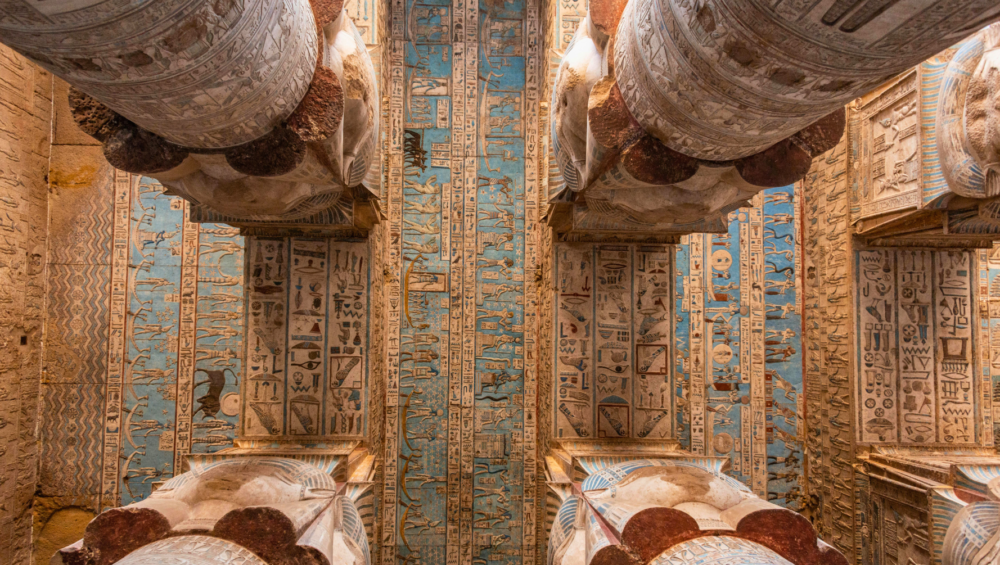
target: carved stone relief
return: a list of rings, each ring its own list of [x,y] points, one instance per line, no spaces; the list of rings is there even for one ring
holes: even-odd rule
[[[598,564],[653,563],[657,564],[688,563],[812,563],[847,564],[845,557],[818,539],[812,527],[802,516],[759,499],[744,485],[722,473],[722,461],[678,452],[667,459],[632,459],[584,462],[589,474],[571,490],[561,481],[550,482],[550,488],[564,500],[555,516],[549,548],[549,563],[555,565],[575,563]],[[559,468],[550,468],[550,476],[560,477]]]
[[[967,468],[996,469],[992,363],[980,348],[990,349],[989,276],[986,253],[970,250],[994,237],[988,230],[960,233],[949,205],[979,206],[974,200],[958,196],[944,184],[928,191],[941,177],[926,155],[934,145],[934,120],[943,74],[966,43],[893,80],[851,109],[847,136],[838,147],[817,159],[804,181],[806,386],[809,392],[806,448],[811,504],[806,508],[823,537],[860,562],[897,563],[941,563],[946,530],[977,490]],[[868,240],[852,238],[852,227]]]
[[[672,248],[656,246],[563,244],[556,247],[555,274],[558,287],[556,321],[556,410],[554,438],[673,438],[673,383],[670,353],[672,336]]]
[[[539,283],[536,279],[539,234],[540,158],[539,100],[542,87],[544,51],[540,35],[539,3],[534,0],[511,2],[418,1],[391,5],[392,47],[385,63],[389,66],[387,152],[388,221],[387,268],[388,322],[384,330],[388,340],[385,473],[381,511],[384,524],[381,560],[382,564],[536,563],[539,504],[538,382],[548,376],[537,373]]]
[[[791,186],[767,190],[753,200],[755,205],[732,214],[727,235],[693,234],[684,238],[677,251],[676,280],[676,332],[675,361],[678,380],[677,392],[679,440],[694,453],[730,457],[731,475],[749,485],[756,495],[797,510],[805,501],[803,484],[804,392],[801,371],[802,352],[800,291],[796,274],[801,271],[801,254],[796,243],[802,239],[795,218],[800,215],[800,197]]]
[[[216,451],[232,445],[240,408],[237,391],[243,373],[241,365],[243,302],[242,276],[243,243],[234,227],[191,223],[189,207],[182,199],[166,196],[156,181],[112,170],[93,147],[72,146],[75,160],[60,152],[52,161],[54,177],[79,179],[84,186],[54,185],[51,209],[54,257],[49,272],[47,322],[51,328],[46,361],[49,377],[42,395],[42,418],[68,425],[43,427],[42,489],[48,495],[98,497],[84,507],[106,508],[141,500],[159,483],[179,472],[185,454]],[[96,170],[92,177],[79,178],[79,171]]]
[[[52,91],[51,76],[9,49],[0,46],[0,212],[0,500],[0,563],[27,563],[32,557],[32,510],[39,477],[40,451],[36,434],[39,427],[40,381],[45,365],[43,342],[46,267],[51,257],[47,247],[49,236],[47,217],[49,194],[46,176],[51,155]]]
[[[997,511],[995,489],[999,463],[992,448],[877,447],[859,456],[859,498],[862,503],[859,519],[862,523],[859,553],[864,561],[891,564],[938,564],[987,563],[995,560]]]
[[[857,284],[858,308],[856,393],[859,405],[859,440],[865,443],[970,444],[977,442],[979,383],[974,371],[974,322],[973,277],[975,273],[975,253],[966,251],[900,250],[857,251]]]
[[[188,0],[171,0],[151,5],[133,2],[87,4],[70,8],[61,4],[38,8],[20,0],[5,0],[1,25],[3,41],[70,83],[74,117],[84,131],[102,143],[109,163],[124,171],[155,176],[173,193],[222,216],[207,220],[235,223],[288,222],[330,224],[323,212],[343,201],[371,202],[368,190],[378,190],[379,104],[375,74],[365,41],[340,2],[322,3],[241,0],[210,6]],[[378,214],[360,223],[366,231]],[[353,191],[365,182],[368,189]]]
[[[919,206],[921,182],[921,131],[919,127],[920,116],[918,105],[918,73],[912,70],[900,81],[882,94],[877,103],[864,106],[855,118],[860,129],[859,135],[869,150],[862,152],[861,167],[858,177],[863,184],[861,189],[863,197],[859,218],[865,218],[912,207]]]
[[[593,5],[566,48],[555,77],[551,100],[552,154],[562,173],[550,192],[550,224],[567,239],[665,237],[679,233],[723,231],[727,215],[761,190],[794,182],[806,174],[813,158],[833,147],[845,128],[842,105],[953,42],[965,26],[998,18],[1000,10],[986,2],[976,8],[957,2],[939,2],[934,6],[891,6],[872,2],[776,6],[753,0],[721,0],[709,2],[634,0]],[[916,100],[891,109],[899,115],[873,117],[890,135],[889,169],[879,185],[879,194],[896,193],[917,177]],[[982,132],[989,121],[990,62],[984,62],[976,77],[973,127]],[[989,151],[996,145],[980,132],[977,152]],[[944,20],[938,11],[959,8]],[[907,24],[893,26],[901,18]]]
[[[1000,222],[993,199],[1000,194],[1000,178],[997,171],[997,146],[989,141],[996,112],[994,100],[998,74],[990,70],[1000,51],[1000,26],[993,25],[922,63],[849,107],[852,150],[857,153],[857,166],[849,172],[852,178],[852,222],[856,232],[875,245],[988,246],[1000,231]]]
[[[248,315],[247,336],[247,374],[242,401],[241,437],[251,438],[260,437],[361,437],[365,435],[369,350],[369,297],[371,260],[367,242],[343,242],[326,239],[250,237],[248,241],[247,284]]]
[[[810,172],[800,183],[802,191],[804,325],[803,340],[804,356],[803,365],[806,409],[805,462],[808,472],[806,511],[822,538],[845,554],[850,562],[860,559],[858,550],[863,524],[863,512],[855,492],[857,486],[854,467],[854,443],[858,427],[853,392],[857,350],[852,337],[857,325],[855,300],[854,266],[857,262],[850,235],[849,186],[848,173],[856,158],[845,138],[834,148],[816,159]]]

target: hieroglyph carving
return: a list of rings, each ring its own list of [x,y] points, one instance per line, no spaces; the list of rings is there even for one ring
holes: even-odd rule
[[[246,331],[247,379],[243,388],[242,435],[246,437],[291,436],[299,437],[318,436],[358,437],[365,433],[365,418],[369,331],[368,323],[370,262],[367,242],[339,242],[326,239],[290,238],[264,239],[248,238],[247,263],[248,323]]]
[[[51,76],[7,48],[0,47],[0,219],[0,344],[0,430],[0,483],[4,493],[0,511],[0,561],[27,563],[31,560],[33,521],[32,503],[40,481],[39,454],[44,448],[39,440],[39,421],[43,416],[46,398],[70,396],[74,387],[61,384],[74,381],[51,379],[60,384],[42,388],[41,375],[50,362],[43,356],[43,344],[59,341],[85,324],[78,321],[73,329],[65,326],[42,337],[46,309],[51,307],[46,297],[49,288],[45,279],[52,275],[46,263],[53,257],[48,229],[48,209],[51,188],[45,175],[49,163],[52,114]],[[72,267],[62,267],[59,287],[63,289],[79,279],[84,268],[76,261]],[[78,453],[83,445],[62,444],[52,450]],[[72,476],[71,464],[61,468],[68,473],[59,477]],[[98,442],[90,438],[88,446]]]
[[[858,251],[856,264],[859,325],[857,329],[857,397],[859,401],[859,439],[865,443],[968,444],[976,442],[978,384],[974,371],[973,278],[974,254],[965,251],[895,250]]]
[[[556,279],[558,287],[556,302],[556,409],[554,436],[558,438],[613,438],[618,437],[661,438],[673,436],[673,389],[671,343],[673,338],[671,268],[673,261],[671,248],[659,246],[562,244],[556,247]]]
[[[200,148],[224,148],[249,142],[271,131],[278,121],[288,117],[307,92],[317,59],[315,24],[308,0],[234,0],[212,3],[195,0],[126,1],[32,2],[25,0],[0,1],[0,36],[3,42],[145,129],[179,145]]]

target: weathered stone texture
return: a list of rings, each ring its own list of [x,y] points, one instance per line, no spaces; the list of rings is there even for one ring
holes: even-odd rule
[[[100,146],[79,132],[69,115],[65,83],[57,79],[55,88],[53,149],[49,172],[50,190],[50,218],[46,313],[48,331],[45,352],[45,368],[41,393],[41,416],[44,422],[64,422],[63,426],[43,426],[40,431],[42,457],[38,487],[41,495],[47,497],[83,497],[89,500],[88,508],[95,509],[100,486],[101,431],[103,414],[104,382],[107,364],[109,300],[107,289],[111,283],[112,193],[111,170],[103,158]]]
[[[50,143],[52,77],[9,49],[0,47],[0,563],[29,563],[31,550],[32,500],[35,490],[38,455],[36,431],[41,363],[42,322],[45,256],[47,191],[46,180]]]
[[[804,329],[804,382],[806,393],[807,434],[804,447],[808,481],[806,510],[822,538],[845,554],[850,562],[854,560],[855,538],[853,446],[854,426],[851,401],[852,356],[849,343],[836,334],[851,331],[849,302],[851,293],[852,254],[847,215],[842,213],[848,206],[847,170],[852,157],[848,153],[848,141],[846,135],[837,146],[815,159],[811,171],[801,182],[804,199]],[[836,221],[817,221],[828,217]]]

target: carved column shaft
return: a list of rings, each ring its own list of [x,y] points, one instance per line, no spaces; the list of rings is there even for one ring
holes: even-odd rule
[[[1000,8],[993,0],[942,0],[927,6],[905,0],[892,1],[782,2],[777,4],[760,0],[717,0],[702,2],[675,0],[632,0],[627,6],[618,25],[614,51],[615,73],[627,106],[638,122],[668,147],[689,156],[707,160],[724,161],[753,155],[792,135],[890,78],[954,43],[964,35],[998,16]]]
[[[154,2],[127,0],[108,2],[59,0],[41,3],[24,0],[0,0],[0,37],[2,41],[143,128],[181,146],[196,148],[222,148],[242,144],[263,136],[294,111],[308,90],[317,60],[317,31],[309,0],[158,0]]]

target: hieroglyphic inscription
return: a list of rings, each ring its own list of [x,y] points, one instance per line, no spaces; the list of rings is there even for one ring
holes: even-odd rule
[[[93,462],[99,465],[101,436],[76,442],[67,426],[38,426],[41,416],[77,410],[93,429],[102,405],[98,400],[83,410],[72,396],[87,385],[63,384],[83,381],[69,379],[58,370],[68,367],[44,359],[43,345],[63,343],[63,336],[83,331],[87,326],[80,320],[71,328],[69,318],[56,326],[45,326],[47,264],[85,245],[86,240],[78,240],[54,254],[47,213],[51,197],[48,170],[51,151],[53,85],[51,76],[9,49],[0,46],[0,248],[0,344],[0,418],[3,422],[0,438],[0,489],[3,499],[0,510],[0,563],[29,563],[35,550],[32,537],[39,512],[32,510],[35,495],[43,489],[50,495],[55,478],[82,476],[89,483],[98,477]],[[58,290],[66,290],[93,266],[78,258],[71,267],[60,265]],[[81,375],[91,383],[103,377],[102,370],[90,370],[81,363],[74,363],[67,373]],[[95,347],[96,336],[88,335],[88,339],[74,339],[74,348],[87,349],[92,359],[104,352]],[[44,451],[47,455],[58,454],[66,463],[50,462],[40,474],[39,453]],[[43,374],[49,371],[49,381],[60,385],[42,384]],[[83,313],[64,303],[70,316]],[[92,397],[103,396],[100,391],[92,391]],[[40,435],[49,441],[47,446],[40,441]],[[96,445],[97,453],[87,453]],[[72,228],[64,225],[60,233]]]
[[[859,325],[857,338],[858,356],[857,392],[859,401],[860,441],[876,443],[944,444],[967,444],[976,442],[977,380],[974,375],[973,334],[973,276],[974,254],[965,251],[903,250],[858,251],[857,260]]]
[[[890,212],[918,207],[921,199],[921,137],[916,86],[920,76],[915,70],[907,75],[898,83],[858,110],[854,119],[858,125],[856,135],[862,146],[857,170],[850,173],[856,178],[857,200],[860,206],[857,219],[880,215]]]
[[[241,412],[239,388],[243,383],[243,366],[246,361],[243,347],[245,316],[245,281],[240,274],[244,266],[244,238],[239,235],[239,230],[222,224],[200,224],[198,233],[197,288],[197,343],[195,376],[189,391],[180,390],[179,395],[187,395],[193,399],[194,407],[191,414],[191,451],[195,453],[211,453],[230,446],[237,429]],[[171,206],[181,204],[180,199],[171,199]]]
[[[257,238],[248,240],[246,265],[247,329],[245,343],[247,364],[241,413],[241,433],[251,437],[257,435],[281,435],[284,430],[284,390],[285,368],[284,352],[287,303],[287,240]]]
[[[450,3],[426,2],[392,4],[392,31],[389,153],[388,158],[390,237],[387,267],[400,278],[389,299],[389,378],[387,416],[385,498],[382,562],[470,564],[480,560],[517,562],[533,555],[535,522],[522,515],[535,505],[535,373],[527,374],[526,359],[533,360],[535,317],[525,313],[526,300],[535,300],[526,282],[527,262],[536,260],[534,236],[529,241],[525,234],[536,226],[538,187],[537,164],[538,44],[524,32],[537,24],[537,5],[499,5],[458,0]]]
[[[801,261],[796,245],[795,199],[792,186],[766,190],[754,202],[755,206],[731,214],[729,233],[716,235],[695,234],[684,237],[677,253],[677,314],[676,347],[678,378],[678,439],[697,453],[731,457],[731,473],[770,500],[798,509],[803,502],[802,429],[801,322],[796,273]]]
[[[177,399],[173,469],[181,469],[183,457],[191,451],[193,410],[192,406],[193,398],[197,343],[197,326],[196,313],[198,302],[198,279],[199,239],[200,226],[190,221],[190,208],[184,205],[182,231],[181,268],[179,290],[179,301],[180,305],[177,350]]]
[[[364,434],[367,397],[369,326],[368,322],[370,261],[368,243],[299,237],[285,238],[251,238],[248,243],[248,336],[247,343],[248,377],[244,388],[243,433],[246,437],[283,435],[298,437],[358,437]]]
[[[979,428],[978,442],[982,445],[994,445],[994,412],[990,340],[991,336],[989,304],[990,295],[989,290],[989,250],[978,250],[976,253],[978,282],[975,295],[976,297],[975,312],[978,322],[976,337],[975,355],[978,359],[978,367],[980,415],[982,424]]]
[[[672,297],[671,280],[672,255],[668,248],[656,246],[561,244],[556,247],[555,275],[557,282],[555,351],[556,387],[554,436],[564,438],[613,438],[617,437],[660,438],[673,436],[672,375],[671,342],[673,334],[671,320]]]
[[[854,255],[848,230],[849,178],[846,173],[852,158],[846,136],[838,146],[815,159],[812,170],[801,183],[803,197],[804,337],[804,372],[809,433],[805,437],[805,456],[809,469],[807,491],[823,502],[806,508],[821,535],[852,561],[854,554],[856,529],[863,521],[857,518],[853,445],[855,434],[852,339],[858,329],[852,305]]]
[[[936,364],[938,408],[936,416],[941,421],[936,441],[951,444],[974,443],[977,438],[977,430],[982,425],[977,408],[977,390],[978,380],[975,376],[975,339],[973,281],[976,253],[966,250],[934,252],[933,293],[936,346],[939,351]],[[899,272],[901,307],[905,305],[906,290],[902,272]],[[909,363],[904,351],[901,357],[901,369]],[[906,325],[901,327],[905,344]]]
[[[131,204],[127,237],[128,269],[127,289],[128,317],[124,342],[122,398],[120,412],[120,493],[114,505],[131,503],[146,498],[157,484],[184,470],[185,455],[192,452],[213,452],[232,445],[240,406],[236,394],[241,372],[239,354],[242,331],[242,278],[237,275],[242,259],[243,243],[236,230],[215,224],[193,224],[189,205],[182,199],[165,195],[162,186],[150,178],[132,176],[128,198]]]
[[[989,288],[988,294],[989,300],[989,313],[988,317],[989,329],[988,337],[990,346],[986,349],[989,359],[988,364],[984,365],[984,373],[988,370],[990,375],[991,385],[986,389],[992,401],[992,421],[994,428],[993,433],[994,441],[998,433],[997,424],[1000,420],[1000,379],[1000,248],[995,247],[988,251],[988,260],[980,267],[988,272]]]
[[[695,234],[688,237],[690,263],[685,295],[690,301],[689,305],[690,321],[692,328],[689,334],[689,352],[687,372],[689,373],[690,439],[690,451],[699,454],[705,453],[706,392],[707,380],[714,362],[708,359],[708,342],[705,338],[706,301],[705,292],[706,287],[705,280],[706,274],[710,281],[714,275],[713,271],[706,272],[705,262],[707,249],[706,240],[712,236]]]
[[[592,371],[592,343],[594,339],[593,298],[593,249],[585,246],[560,246],[556,252],[556,276],[557,292],[555,329],[555,368],[556,388],[555,437],[563,437],[571,431],[574,437],[594,437],[594,413]]]
[[[102,507],[118,506],[119,472],[120,465],[122,392],[123,393],[128,306],[129,224],[131,209],[131,198],[132,176],[126,173],[114,171],[114,202],[110,302],[110,327],[108,344],[102,476]]]
[[[762,195],[757,195],[754,202],[754,207],[748,210],[748,221],[745,226],[746,239],[741,240],[741,250],[748,249],[749,262],[742,267],[749,275],[749,286],[741,291],[741,299],[748,296],[749,318],[749,333],[740,333],[744,341],[749,338],[750,378],[751,442],[750,485],[755,494],[762,497],[767,496],[767,451],[769,414],[765,382],[765,362],[773,362],[787,358],[795,349],[790,345],[765,348],[764,329],[764,276],[765,270],[763,240]],[[743,358],[748,357],[744,351]]]
[[[797,190],[791,187],[765,191],[763,199],[763,225],[761,274],[763,281],[763,335],[757,345],[763,347],[764,359],[765,406],[767,412],[766,459],[762,473],[766,473],[768,499],[799,510],[805,501],[802,467],[805,435],[804,414],[805,387],[803,382],[802,365],[804,342],[802,338],[802,296],[800,284],[802,263],[800,223],[801,201]]]

